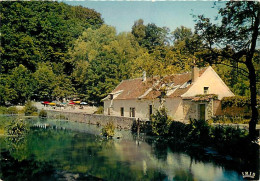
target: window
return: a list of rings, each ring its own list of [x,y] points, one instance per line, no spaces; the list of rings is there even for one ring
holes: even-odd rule
[[[208,94],[209,90],[209,87],[204,87],[204,94]]]
[[[153,114],[152,105],[149,105],[149,117],[151,120],[151,115]]]
[[[114,99],[113,98],[113,94],[110,94],[110,100]]]
[[[152,105],[149,105],[149,115],[153,114],[153,110]]]
[[[108,108],[108,115],[110,115],[110,108]]]
[[[124,116],[124,107],[122,107],[120,108],[121,116]]]
[[[134,107],[130,107],[130,117],[135,117],[135,108]]]

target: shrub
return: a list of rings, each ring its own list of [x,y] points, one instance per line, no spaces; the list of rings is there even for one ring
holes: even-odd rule
[[[232,117],[230,116],[218,116],[213,119],[213,123],[223,123],[230,124],[228,123],[239,124],[249,124],[250,120],[251,119],[247,119],[241,116]]]
[[[103,114],[104,110],[103,106],[99,106],[97,110],[97,112],[96,110],[94,114]]]
[[[39,113],[39,117],[44,118],[48,117],[47,116],[47,112],[45,110],[41,110]]]
[[[188,126],[188,135],[187,139],[191,142],[206,143],[210,141],[210,130],[211,126],[209,125],[207,121],[203,120],[190,119],[190,124]]]
[[[23,135],[24,133],[28,132],[29,127],[28,126],[25,122],[24,120],[20,119],[18,120],[12,120],[10,124],[7,127],[7,133],[8,135],[17,136]]]
[[[174,139],[179,140],[185,140],[187,135],[187,125],[183,123],[176,121],[172,121],[172,122],[169,129],[169,135],[173,137]]]
[[[114,122],[108,122],[104,127],[103,129],[102,127],[102,134],[103,136],[112,138],[115,134],[115,127],[113,123]]]
[[[170,125],[172,121],[168,116],[165,107],[161,107],[163,108],[158,109],[156,113],[152,115],[151,116],[152,132],[152,134],[160,136],[164,136],[168,135],[169,131]]]
[[[18,114],[18,111],[16,107],[9,107],[6,112],[6,114]]]
[[[28,116],[36,115],[38,114],[34,114],[37,113],[38,110],[37,107],[33,106],[31,102],[27,102],[25,106],[24,111],[25,115]]]
[[[0,106],[0,114],[6,114],[7,110],[7,107]]]

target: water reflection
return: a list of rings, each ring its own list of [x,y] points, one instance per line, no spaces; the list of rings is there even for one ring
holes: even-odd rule
[[[218,164],[210,159],[200,159],[196,156],[199,152],[189,155],[183,152],[173,151],[164,145],[155,145],[151,139],[142,137],[138,139],[134,136],[127,136],[123,139],[108,140],[104,139],[96,134],[90,134],[85,132],[98,132],[99,128],[88,126],[84,127],[84,132],[77,132],[68,130],[69,126],[64,123],[60,123],[65,125],[67,130],[55,129],[31,129],[22,142],[17,145],[8,139],[1,137],[0,140],[1,145],[0,149],[1,153],[0,174],[0,178],[4,180],[13,180],[14,176],[21,180],[45,179],[52,180],[88,180],[159,180],[203,180],[207,181],[212,180],[242,180],[242,176],[240,172],[240,165],[232,161],[220,161]],[[77,129],[82,129],[81,123],[78,127]],[[130,134],[122,132],[125,135]],[[74,125],[76,128],[76,124],[72,123]]]

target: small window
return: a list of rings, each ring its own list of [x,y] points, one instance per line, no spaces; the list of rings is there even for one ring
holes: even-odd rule
[[[151,120],[151,116],[153,113],[152,105],[149,105],[149,117]]]
[[[120,108],[121,116],[124,116],[124,107],[122,107]]]
[[[130,107],[130,117],[135,117],[135,108],[134,107]]]
[[[108,108],[108,115],[110,115],[110,108]]]
[[[204,87],[204,94],[208,94],[209,88],[210,87]]]
[[[153,113],[152,105],[149,105],[149,115],[152,115]]]
[[[114,99],[113,98],[113,94],[110,94],[110,100]]]

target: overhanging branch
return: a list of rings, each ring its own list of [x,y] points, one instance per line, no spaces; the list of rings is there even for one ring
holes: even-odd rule
[[[249,74],[248,71],[247,71],[244,69],[237,67],[236,67],[232,65],[227,64],[222,62],[216,62],[213,64],[220,64],[230,67],[235,68],[240,71],[240,72],[243,76],[248,77]]]

